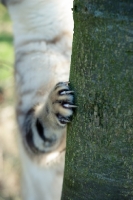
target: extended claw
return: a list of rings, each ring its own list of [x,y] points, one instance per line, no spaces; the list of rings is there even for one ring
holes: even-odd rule
[[[63,83],[67,85],[71,82],[67,81],[65,82]]]
[[[54,89],[55,91],[58,87],[62,86],[65,86],[66,85],[67,87],[70,82],[68,81],[65,82],[61,82],[57,83]]]
[[[69,118],[64,117],[59,114],[57,114],[57,116],[59,120],[62,124],[65,124],[70,122]]]
[[[61,92],[60,95],[62,95],[71,94],[75,92],[73,91],[65,91],[65,90]]]
[[[70,122],[70,120],[63,118],[59,121],[63,122],[68,123]]]
[[[68,104],[63,104],[64,107],[69,108],[76,108],[77,106],[76,105]]]

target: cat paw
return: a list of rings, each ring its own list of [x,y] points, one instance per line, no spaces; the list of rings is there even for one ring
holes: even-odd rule
[[[50,96],[52,104],[54,114],[56,117],[59,125],[63,126],[69,122],[70,122],[70,117],[71,117],[73,113],[73,109],[76,107],[73,102],[73,97],[74,91],[70,90],[69,86],[69,82],[60,82],[58,83],[57,83],[53,91],[52,91]]]

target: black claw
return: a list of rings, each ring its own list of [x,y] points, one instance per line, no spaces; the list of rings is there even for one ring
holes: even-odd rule
[[[61,95],[71,95],[75,92],[73,91],[68,90],[70,89],[65,89],[63,90],[62,90],[58,93]]]
[[[65,86],[69,86],[67,85],[71,82],[67,81],[65,82],[60,82],[56,84],[55,89],[55,90],[59,87],[64,85]]]
[[[63,83],[67,85],[71,82],[68,81],[66,82]]]
[[[70,122],[70,119],[66,117],[64,117],[58,113],[59,114],[56,114],[57,117],[61,124],[66,124]]]
[[[63,89],[59,91],[59,95],[64,95],[64,91],[66,94],[66,92],[70,90],[69,89]]]

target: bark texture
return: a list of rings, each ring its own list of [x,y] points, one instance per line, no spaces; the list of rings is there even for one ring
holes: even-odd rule
[[[65,174],[63,188],[62,200],[133,200],[133,1],[131,0],[75,0],[73,9],[75,26],[74,31],[73,48],[71,66],[71,74],[70,78],[71,86],[75,91],[76,103],[78,107],[72,122],[68,127],[67,144],[66,161]]]

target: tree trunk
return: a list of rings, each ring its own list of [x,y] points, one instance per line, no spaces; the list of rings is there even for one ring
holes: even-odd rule
[[[68,127],[66,161],[63,189],[62,200],[133,200],[133,0],[109,0],[105,1],[91,0],[75,0],[73,9],[74,15],[74,24],[75,22],[70,81],[72,89],[75,90],[76,103],[78,107],[72,122]]]

